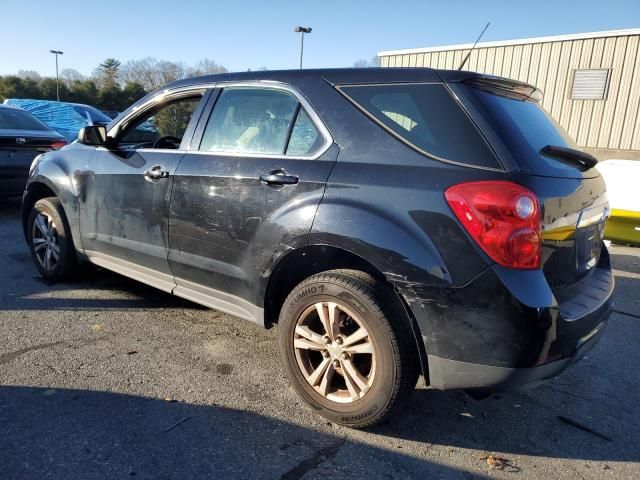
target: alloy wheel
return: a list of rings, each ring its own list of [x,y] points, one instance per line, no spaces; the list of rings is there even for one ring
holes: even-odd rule
[[[39,212],[35,218],[32,227],[31,237],[33,250],[37,261],[45,270],[50,271],[56,268],[59,262],[60,256],[60,249],[56,227],[52,217],[43,212]]]
[[[309,384],[315,391],[327,399],[339,403],[350,403],[360,399],[369,391],[374,381],[376,366],[375,350],[369,334],[362,321],[345,306],[334,302],[318,302],[306,309],[300,316],[295,327],[293,344],[298,367]]]

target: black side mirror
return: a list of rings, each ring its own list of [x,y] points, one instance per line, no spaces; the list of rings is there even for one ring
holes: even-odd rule
[[[78,142],[86,145],[95,146],[104,146],[108,143],[106,127],[103,125],[91,125],[81,128],[78,134]]]

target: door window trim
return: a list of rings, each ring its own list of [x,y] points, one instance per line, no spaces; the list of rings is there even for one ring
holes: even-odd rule
[[[118,139],[127,126],[156,107],[168,102],[182,98],[187,98],[194,96],[198,93],[202,93],[199,103],[193,113],[183,136],[179,149],[165,149],[148,147],[136,149],[136,151],[148,151],[155,152],[159,151],[168,152],[179,152],[184,153],[190,144],[201,119],[202,114],[209,100],[212,90],[211,88],[200,84],[176,89],[167,89],[143,103],[139,105],[135,105],[120,121],[109,128],[107,135]],[[116,135],[108,135],[114,131]],[[102,146],[98,148],[108,150]]]
[[[281,82],[268,80],[257,80],[253,81],[232,81],[208,82],[163,90],[142,104],[134,106],[131,111],[109,129],[108,133],[113,132],[119,133],[119,129],[136,117],[159,103],[167,100],[177,95],[186,95],[201,90],[212,90],[209,98],[203,105],[202,112],[194,129],[193,138],[186,145],[186,150],[191,154],[227,156],[254,158],[297,159],[313,160],[319,158],[333,145],[334,141],[328,129],[318,114],[305,97],[296,87]],[[200,142],[206,125],[212,112],[220,92],[225,88],[242,87],[269,89],[284,91],[294,96],[305,110],[317,130],[324,140],[323,144],[317,151],[310,155],[298,155],[228,152],[204,152],[196,149]],[[179,150],[171,150],[185,152],[184,141]],[[167,149],[150,149],[154,151]]]

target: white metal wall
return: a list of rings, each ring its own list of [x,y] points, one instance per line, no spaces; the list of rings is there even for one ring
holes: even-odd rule
[[[517,79],[536,86],[544,92],[542,105],[577,141],[580,146],[597,149],[640,150],[640,34],[554,41],[499,46],[475,47],[464,69]],[[456,70],[469,49],[446,50],[399,54],[379,54],[382,67],[427,67]],[[574,71],[579,68],[610,69],[608,91],[604,100],[574,100],[570,98]]]

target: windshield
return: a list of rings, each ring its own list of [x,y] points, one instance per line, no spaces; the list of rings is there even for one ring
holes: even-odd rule
[[[12,108],[0,108],[0,129],[29,130],[50,130],[47,126],[31,114],[23,110]]]
[[[494,129],[517,163],[534,174],[548,176],[573,177],[582,178],[582,173],[576,166],[539,154],[540,150],[547,145],[579,149],[573,139],[540,106],[537,102],[506,95],[487,89],[469,86],[465,88],[471,99]]]

